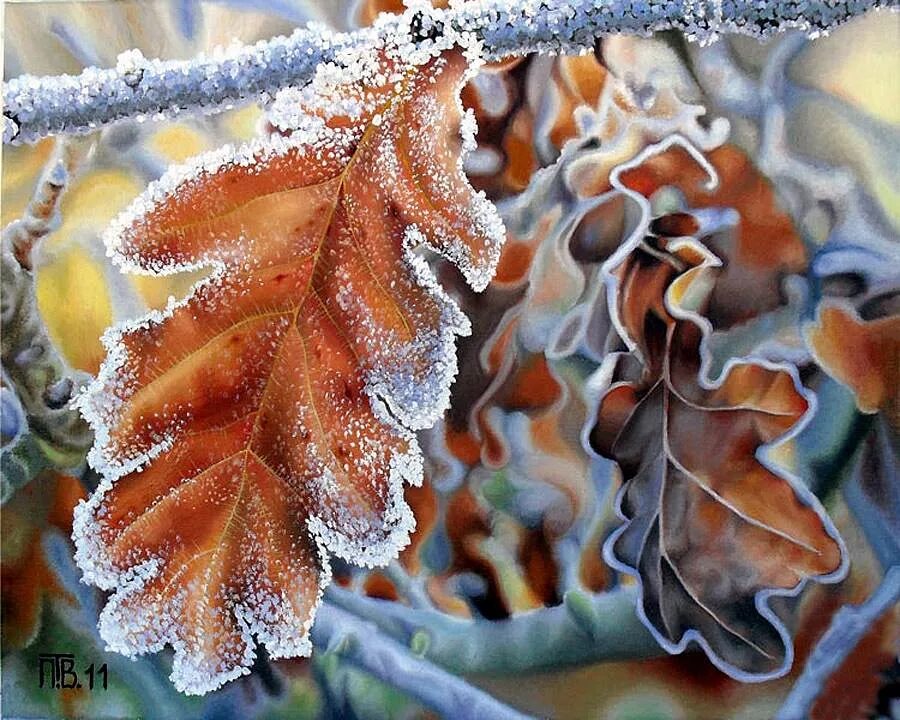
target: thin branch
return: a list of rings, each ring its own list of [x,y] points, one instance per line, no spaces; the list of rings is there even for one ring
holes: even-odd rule
[[[848,481],[843,484],[843,495],[848,507],[867,540],[875,556],[885,570],[900,564],[900,485],[890,479],[900,478],[900,460],[888,421],[883,416],[876,416],[870,424],[871,429],[867,437],[860,442],[859,452],[851,453],[854,465]]]
[[[406,646],[416,645],[424,657],[454,673],[483,674],[513,674],[538,671],[593,662],[638,659],[666,655],[635,614],[636,589],[623,587],[610,592],[593,595],[577,591],[567,593],[563,605],[514,615],[506,620],[494,621],[461,619],[438,611],[406,607],[397,603],[365,597],[332,585],[326,592],[328,602],[372,623],[382,631]]]
[[[81,377],[69,367],[55,348],[40,315],[35,298],[32,256],[40,240],[55,228],[57,221],[57,207],[75,163],[75,152],[69,142],[59,142],[39,182],[32,200],[22,219],[12,222],[3,230],[0,260],[3,290],[0,312],[3,328],[0,353],[4,375],[14,390],[26,414],[31,439],[40,442],[29,445],[31,462],[21,465],[25,455],[18,451],[18,458],[8,450],[3,453],[4,475],[8,481],[15,475],[7,463],[17,463],[20,469],[39,468],[32,451],[38,446],[48,461],[61,467],[74,467],[81,463],[94,437],[78,411],[69,407],[69,401]],[[4,498],[15,488],[4,485]]]
[[[464,33],[482,43],[488,59],[538,52],[575,51],[593,46],[597,37],[609,34],[646,34],[672,29],[684,32],[691,39],[710,40],[723,31],[764,37],[788,28],[800,28],[811,34],[822,33],[873,8],[896,8],[900,0],[650,0],[571,0],[562,3],[545,0],[475,0],[454,3],[449,10],[432,9],[425,2],[401,15],[383,15],[374,26],[351,33],[336,33],[318,24],[299,29],[288,37],[278,37],[250,46],[240,45],[189,61],[146,60],[137,50],[121,54],[115,69],[87,68],[81,75],[48,77],[21,76],[8,82],[4,91],[4,143],[32,143],[51,134],[86,133],[123,119],[166,116],[188,110],[214,112],[259,99],[267,100],[282,87],[306,84],[320,64],[338,62],[349,53],[363,51],[405,35],[412,41],[423,42],[438,33]]]
[[[336,606],[325,603],[319,608],[311,633],[312,641],[319,651],[334,652],[344,661],[391,685],[444,717],[462,720],[477,720],[481,718],[495,718],[499,720],[525,720],[529,717],[509,707],[462,679],[415,655],[398,642],[380,633],[372,621],[362,619]]]
[[[422,577],[412,577],[398,560],[394,560],[382,570],[385,574],[397,588],[398,593],[414,607],[421,608],[434,608],[425,590]]]
[[[900,566],[894,566],[887,573],[880,586],[866,602],[858,606],[846,606],[836,613],[829,628],[822,637],[810,656],[805,668],[776,716],[776,720],[805,720],[828,679],[841,665],[876,621],[900,601]]]
[[[61,140],[56,143],[50,158],[38,182],[34,193],[22,218],[12,222],[3,230],[3,243],[8,246],[19,265],[26,270],[33,271],[32,250],[37,243],[54,229],[57,222],[57,207],[68,184],[69,177],[76,161],[74,147],[72,143]]]

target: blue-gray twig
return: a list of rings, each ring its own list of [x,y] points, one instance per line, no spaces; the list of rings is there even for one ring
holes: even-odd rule
[[[362,619],[329,603],[325,603],[318,609],[316,620],[311,632],[311,638],[318,651],[334,651],[340,658],[403,692],[444,717],[462,720],[477,720],[481,718],[494,718],[498,720],[525,720],[529,717],[509,707],[462,679],[419,657],[395,640],[379,632],[371,620]]]
[[[648,658],[665,654],[635,613],[636,588],[619,588],[608,593],[592,594],[572,590],[567,594],[563,605],[519,614],[502,621],[473,621],[451,616],[436,610],[412,608],[392,602],[368,598],[333,585],[326,592],[326,602],[370,621],[383,632],[407,646],[418,645],[424,657],[454,673],[489,674],[512,674],[538,671],[593,662]]]
[[[690,39],[710,40],[723,31],[763,36],[789,28],[800,28],[812,34],[824,32],[871,9],[881,7],[897,8],[898,0],[614,0],[473,0],[453,3],[449,10],[433,10],[425,2],[399,16],[382,16],[373,27],[350,33],[337,33],[313,24],[290,35],[186,61],[146,60],[138,51],[123,52],[115,69],[88,68],[78,76],[33,77],[23,76],[9,80],[4,90],[4,143],[31,143],[51,134],[85,133],[123,119],[165,116],[188,110],[212,112],[273,95],[279,88],[307,83],[319,64],[333,62],[350,49],[371,48],[389,37],[408,32],[414,41],[426,41],[429,35],[449,31],[468,33],[482,43],[488,59],[537,52],[572,51],[592,46],[600,36],[613,33],[643,35],[667,29],[683,30]]]

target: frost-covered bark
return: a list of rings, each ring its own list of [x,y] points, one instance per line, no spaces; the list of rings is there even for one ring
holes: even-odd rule
[[[334,62],[349,50],[379,45],[386,37],[409,32],[415,42],[423,43],[448,29],[471,34],[474,41],[480,41],[488,58],[539,52],[575,51],[593,45],[598,36],[616,33],[643,35],[666,29],[682,30],[690,39],[711,40],[721,31],[763,36],[789,28],[799,28],[817,35],[873,8],[896,8],[899,0],[646,0],[572,0],[566,3],[543,0],[473,0],[454,3],[449,10],[432,10],[428,4],[412,8],[401,16],[384,16],[372,27],[352,33],[336,33],[319,25],[301,28],[288,37],[279,37],[250,46],[239,45],[189,61],[146,60],[137,50],[122,54],[115,69],[88,68],[79,76],[38,77],[24,76],[9,81],[4,91],[4,143],[29,143],[56,133],[85,133],[125,118],[144,118],[190,110],[214,111],[273,95],[279,88],[306,83],[320,64]]]
[[[394,640],[379,633],[372,622],[361,619],[335,606],[325,604],[320,609],[312,633],[313,644],[319,649],[336,653],[340,658],[404,692],[444,717],[462,720],[476,720],[482,718],[493,718],[497,720],[525,720],[529,717],[507,706],[465,681],[428,662],[421,659]]]

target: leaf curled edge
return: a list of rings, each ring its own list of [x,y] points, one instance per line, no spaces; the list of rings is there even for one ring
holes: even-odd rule
[[[273,658],[310,654],[309,632],[322,591],[330,581],[329,554],[366,565],[385,564],[407,543],[415,521],[403,497],[403,486],[422,480],[422,457],[413,431],[430,425],[445,410],[456,369],[455,336],[469,333],[468,320],[438,285],[418,248],[425,246],[455,262],[473,287],[484,288],[493,273],[503,238],[503,226],[492,205],[468,185],[460,163],[473,131],[459,103],[459,92],[473,61],[453,48],[411,61],[401,45],[349,61],[341,73],[326,67],[317,88],[342,115],[328,115],[328,105],[303,108],[292,127],[237,149],[226,148],[166,173],[115,223],[107,239],[111,255],[127,270],[159,275],[203,266],[214,270],[186,299],[106,333],[107,360],[79,403],[97,435],[89,460],[104,475],[102,485],[76,512],[73,535],[85,581],[113,592],[101,615],[100,630],[110,649],[133,655],[174,647],[173,682],[183,692],[201,694],[249,671],[259,641]]]

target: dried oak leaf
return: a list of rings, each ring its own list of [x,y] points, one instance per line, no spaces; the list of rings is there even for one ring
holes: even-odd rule
[[[817,362],[831,375],[849,387],[854,393],[859,409],[866,413],[884,412],[892,427],[900,429],[900,392],[897,387],[900,376],[900,315],[894,314],[881,317],[864,318],[848,304],[835,300],[828,300],[819,305],[814,323],[809,323],[806,329],[807,340]]]
[[[766,602],[769,595],[795,593],[806,578],[836,579],[843,574],[843,551],[835,529],[811,495],[759,457],[760,449],[797,430],[810,405],[794,372],[765,363],[740,362],[729,365],[717,383],[706,379],[703,344],[712,327],[703,314],[720,271],[718,259],[692,238],[648,236],[613,270],[618,281],[617,310],[620,325],[635,351],[615,354],[602,370],[608,383],[588,438],[594,450],[618,463],[625,481],[616,504],[625,524],[609,538],[604,550],[611,566],[639,577],[643,589],[639,613],[664,649],[680,653],[692,638],[699,641],[717,667],[740,679],[770,677],[785,673],[793,658],[789,635]],[[660,218],[651,225],[661,233],[689,234],[696,224],[690,215]]]
[[[109,353],[97,380],[80,401],[98,436],[90,460],[105,476],[100,488],[76,513],[77,560],[87,581],[114,592],[101,615],[100,632],[111,648],[131,656],[174,646],[173,682],[184,693],[204,693],[250,670],[259,641],[273,658],[310,654],[309,631],[321,593],[330,580],[329,552],[356,564],[384,564],[406,544],[415,521],[403,497],[403,485],[421,483],[423,458],[412,431],[432,424],[445,408],[456,372],[455,337],[469,332],[468,320],[437,284],[418,248],[425,245],[456,263],[474,288],[488,284],[503,240],[503,226],[491,203],[471,189],[462,171],[461,152],[473,142],[458,97],[471,65],[460,51],[412,59],[401,47],[358,58],[339,70],[326,67],[312,85],[322,102],[316,107],[295,109],[295,127],[238,149],[213,153],[172,172],[148,190],[112,229],[109,249],[126,269],[159,274],[203,266],[215,268],[188,298],[133,324],[111,330],[105,340]]]

